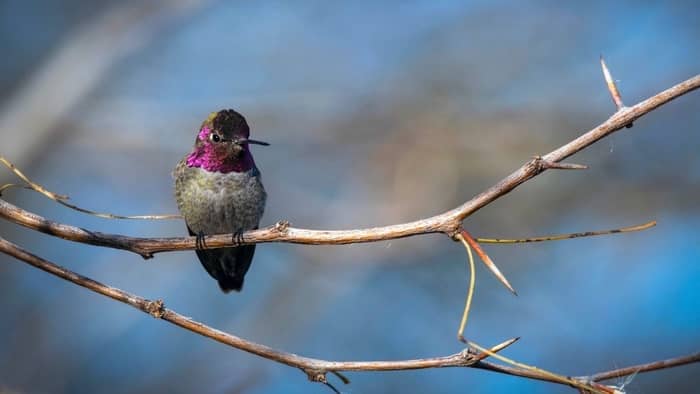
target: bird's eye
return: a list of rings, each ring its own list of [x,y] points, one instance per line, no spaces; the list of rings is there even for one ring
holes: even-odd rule
[[[219,142],[221,141],[221,137],[217,134],[216,133],[212,133],[211,135],[210,133],[210,140],[214,142]]]

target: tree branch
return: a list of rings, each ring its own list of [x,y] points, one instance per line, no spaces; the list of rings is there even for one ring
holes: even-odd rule
[[[221,331],[194,320],[165,307],[163,300],[153,301],[104,284],[76,273],[33,254],[0,237],[0,252],[4,253],[60,278],[120,302],[127,304],[148,314],[155,318],[167,321],[177,326],[235,348],[287,365],[299,368],[308,373],[324,374],[328,372],[351,371],[389,371],[452,367],[467,367],[486,357],[486,355],[475,355],[466,350],[448,356],[396,361],[329,361],[301,356],[291,353],[280,351]],[[516,341],[511,340],[494,348],[497,352]]]
[[[274,349],[213,328],[166,308],[162,300],[150,300],[104,284],[76,273],[33,254],[0,237],[0,251],[46,272],[102,295],[131,306],[154,317],[234,348],[283,364],[301,369],[311,381],[328,384],[326,374],[330,372],[338,375],[342,371],[392,371],[455,367],[469,367],[566,385],[548,375],[529,370],[482,361],[489,355],[482,353],[476,353],[467,349],[449,356],[393,361],[331,361],[306,357]],[[571,379],[598,392],[612,392],[609,387],[594,383],[603,380],[689,364],[700,361],[700,352],[691,355],[632,366]],[[518,338],[514,338],[493,347],[489,352],[498,352],[516,342]]]
[[[668,359],[630,366],[602,372],[586,376],[580,376],[573,378],[578,381],[585,382],[599,382],[605,380],[624,377],[638,373],[642,373],[681,366],[700,362],[700,352],[681,356]],[[539,374],[537,372],[504,365],[497,364],[485,361],[481,361],[471,366],[473,368],[487,370],[504,374],[555,383],[559,382],[545,375]]]
[[[458,207],[438,215],[406,223],[370,228],[350,230],[319,230],[295,228],[283,221],[266,228],[244,232],[240,239],[236,240],[232,234],[211,235],[204,238],[206,248],[217,248],[247,244],[281,242],[305,244],[328,245],[374,242],[431,233],[444,233],[452,238],[459,231],[462,221],[481,208],[508,193],[521,184],[533,178],[559,162],[631,123],[637,119],[672,100],[700,87],[700,75],[696,75],[631,107],[623,107],[603,123],[570,142],[543,156],[534,158],[490,188]],[[143,238],[96,232],[51,221],[40,216],[30,213],[4,201],[0,201],[0,216],[23,226],[71,241],[126,250],[139,254],[147,258],[156,253],[170,251],[192,250],[196,248],[196,237]]]
[[[647,372],[679,366],[693,363],[700,362],[700,352],[692,354],[658,361],[626,367],[594,374],[587,377],[581,377],[581,379],[588,379],[595,382],[631,375],[637,373]]]

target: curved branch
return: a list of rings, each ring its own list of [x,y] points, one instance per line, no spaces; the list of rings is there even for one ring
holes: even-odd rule
[[[155,318],[164,320],[182,328],[240,350],[302,370],[310,380],[327,384],[326,373],[338,374],[342,371],[391,371],[454,367],[469,367],[561,384],[567,384],[537,371],[529,370],[482,361],[489,355],[482,353],[473,353],[467,349],[449,356],[393,361],[331,361],[306,357],[274,349],[213,328],[166,308],[162,300],[153,301],[104,284],[76,273],[33,254],[0,237],[0,251],[46,272],[102,295],[131,306],[148,314]],[[602,380],[690,364],[700,361],[700,352],[691,355],[598,373],[594,375],[571,378],[576,382],[586,386],[597,392],[612,392],[611,388],[595,383]],[[497,352],[514,343],[519,338],[514,338],[492,348],[489,352]]]
[[[472,354],[466,350],[449,356],[395,361],[329,361],[301,356],[271,348],[210,327],[165,307],[162,300],[153,301],[104,284],[76,273],[33,254],[0,237],[0,252],[4,253],[58,277],[120,302],[124,303],[149,314],[155,318],[162,319],[187,330],[212,339],[224,344],[280,363],[299,368],[308,373],[324,374],[328,372],[349,371],[388,371],[451,367],[468,367],[486,356]]]
[[[481,208],[508,193],[521,184],[550,168],[559,168],[555,164],[630,124],[635,120],[672,100],[700,87],[700,75],[696,75],[631,107],[622,107],[605,122],[570,142],[543,156],[534,158],[493,186],[456,208],[435,216],[411,222],[380,227],[351,230],[318,230],[295,228],[283,221],[266,228],[244,232],[239,241],[231,234],[205,236],[205,248],[218,248],[238,245],[271,242],[281,242],[307,244],[342,244],[374,242],[431,233],[443,233],[451,237],[457,233],[463,220]],[[51,221],[0,200],[0,216],[29,228],[72,241],[127,250],[137,253],[147,258],[158,252],[189,250],[196,249],[196,237],[142,238],[96,232]]]

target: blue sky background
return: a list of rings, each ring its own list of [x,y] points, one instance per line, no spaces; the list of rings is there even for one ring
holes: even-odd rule
[[[628,105],[699,73],[700,12],[694,2],[381,2],[330,3],[317,1],[236,3],[215,1],[93,2],[70,0],[37,2],[9,1],[0,2],[0,92],[0,152],[36,181],[87,208],[123,214],[175,213],[170,170],[190,149],[200,123],[210,111],[232,107],[246,115],[254,137],[273,143],[269,148],[253,148],[269,197],[263,226],[285,218],[298,227],[334,229],[383,225],[426,217],[453,208],[503,177],[534,155],[548,152],[605,120],[613,110],[597,61],[604,53]],[[487,346],[518,335],[523,339],[504,354],[517,360],[567,375],[580,375],[697,351],[700,347],[700,245],[696,230],[700,221],[700,95],[690,93],[570,159],[591,166],[587,172],[546,172],[468,219],[464,226],[477,236],[514,237],[613,228],[657,220],[658,226],[647,232],[532,245],[485,247],[521,295],[513,297],[480,267],[468,336]],[[168,307],[225,331],[275,347],[313,357],[343,360],[396,359],[446,355],[463,349],[455,338],[468,281],[464,249],[442,236],[432,235],[366,245],[327,247],[274,244],[260,244],[243,293],[224,296],[190,252],[160,254],[148,261],[124,252],[66,242],[2,222],[1,236],[82,274],[148,298],[163,298]],[[204,339],[4,257],[0,258],[0,392],[81,392],[326,393],[328,388],[310,383],[301,372]],[[388,373],[348,373],[352,385],[340,387],[344,393],[445,392],[574,392],[566,387],[468,369],[444,369]],[[27,191],[8,191],[4,199],[52,219],[100,231],[145,236],[178,236],[187,233],[181,221],[110,221],[75,213]],[[628,392],[688,392],[699,385],[697,365],[636,376]]]

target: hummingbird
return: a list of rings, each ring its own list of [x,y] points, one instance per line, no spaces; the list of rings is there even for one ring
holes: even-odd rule
[[[204,235],[232,233],[235,241],[246,230],[257,229],[264,210],[267,196],[261,180],[261,176],[249,148],[252,144],[268,146],[268,143],[249,138],[249,127],[244,117],[233,109],[227,109],[211,113],[199,128],[192,151],[178,163],[173,173],[175,180],[175,196],[178,208],[184,219],[190,235],[197,236],[197,256],[209,275],[218,281],[220,289],[225,293],[242,290],[245,275],[250,267],[256,245],[250,245],[213,249],[202,249]]]

